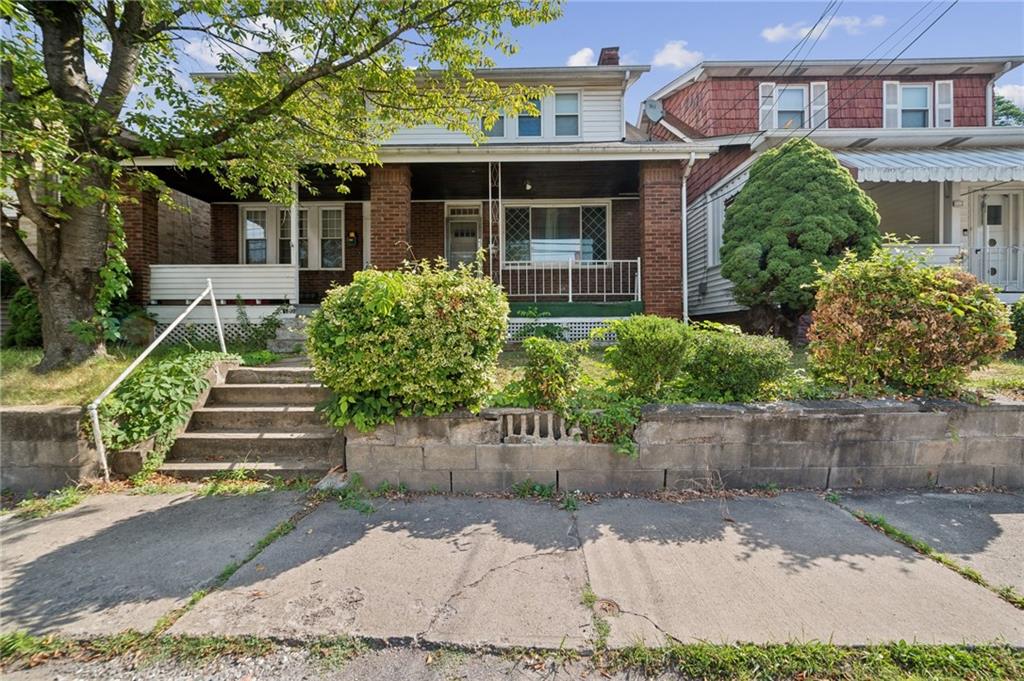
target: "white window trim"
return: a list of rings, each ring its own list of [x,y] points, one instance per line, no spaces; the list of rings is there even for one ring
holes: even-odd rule
[[[552,133],[552,137],[562,140],[577,140],[583,137],[583,91],[580,89],[557,89],[550,98],[550,105],[548,108],[551,112],[551,122],[550,129]],[[577,110],[575,115],[577,119],[577,135],[557,135],[557,115],[571,115],[569,114],[558,114],[556,108],[556,97],[561,94],[572,94],[576,96],[577,102]]]
[[[502,135],[488,135],[481,118],[480,125],[481,131],[484,133],[485,139],[498,139],[496,140],[506,139],[509,135],[509,118],[505,113],[501,113],[498,118],[503,122]],[[516,121],[517,131],[518,129],[518,115]]]
[[[890,83],[896,83],[897,87],[898,98],[895,106],[897,113],[897,129],[930,129],[935,127],[935,116],[936,104],[934,100],[935,94],[935,82],[929,81],[886,81]],[[907,87],[923,87],[927,89],[927,95],[926,100],[928,105],[926,117],[926,121],[927,125],[923,128],[904,128],[902,114],[904,110],[903,99],[903,90]],[[884,122],[885,109],[892,106],[892,103],[885,101],[884,96],[885,83],[883,83],[883,128]]]
[[[508,208],[530,208],[563,207],[604,206],[606,211],[606,256],[604,261],[579,261],[577,265],[597,268],[610,267],[606,264],[602,265],[591,264],[610,261],[614,260],[612,237],[612,200],[608,198],[600,199],[560,199],[516,200],[502,201],[502,214],[500,234],[500,261],[503,268],[531,268],[544,265],[554,261],[511,261],[505,258],[506,248],[504,210]]]
[[[281,242],[285,240],[283,233],[286,227],[290,232],[290,223],[285,223],[281,215],[281,211],[290,211],[290,207],[279,207],[277,218],[277,230],[278,256],[276,259],[280,265],[281,247]],[[309,237],[312,212],[310,208],[304,204],[299,204],[299,210],[300,216],[304,210],[306,213],[306,228],[307,254],[307,264],[309,260]],[[301,224],[300,227],[300,234],[295,236],[297,248],[300,244],[301,238]],[[301,270],[309,269],[308,265],[307,267],[300,267]],[[300,249],[296,248],[296,254],[298,255]],[[289,236],[289,242],[291,241]]]
[[[299,271],[344,271],[347,246],[346,202],[335,202],[303,202],[299,204],[299,210],[307,210],[307,236],[308,244],[307,259],[308,267],[299,267]],[[280,224],[280,212],[291,208],[287,205],[257,202],[237,203],[238,209],[238,231],[239,247],[238,264],[250,264],[245,262],[245,215],[247,210],[265,210],[267,214],[267,264],[279,264]],[[340,209],[342,213],[342,267],[336,268],[320,267],[321,259],[321,243],[320,216],[323,209]]]
[[[515,123],[514,138],[528,140],[542,140],[547,136],[546,131],[551,128],[545,125],[547,114],[550,110],[549,101],[550,97],[544,97],[539,99],[539,109],[540,135],[534,136],[530,135],[526,136],[520,135],[520,118],[523,112],[518,113],[515,117]],[[506,129],[506,135],[509,130]]]
[[[737,174],[720,182],[706,193],[706,261],[709,269],[721,266],[720,248],[724,241],[724,228],[725,212],[724,201],[738,193],[744,186],[749,176],[749,171],[743,170]],[[714,248],[716,241],[714,237],[716,232],[716,215],[719,205],[721,206],[721,219],[717,226],[718,237],[717,242],[718,248]]]
[[[780,128],[779,121],[781,94],[787,90],[800,90],[803,95],[803,104],[804,124],[799,129],[809,128],[810,116],[809,86],[802,84],[782,84],[776,86],[773,93],[772,127],[775,129],[793,130],[795,128]]]
[[[450,253],[450,240],[449,219],[452,217],[451,212],[451,208],[475,208],[477,212],[476,218],[478,222],[477,239],[478,245],[482,246],[481,242],[483,238],[484,220],[484,204],[487,201],[455,201],[444,201],[444,257],[448,260]]]

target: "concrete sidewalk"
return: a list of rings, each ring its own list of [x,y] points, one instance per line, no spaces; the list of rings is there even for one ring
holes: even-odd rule
[[[580,601],[588,582],[611,629],[609,644],[660,643],[668,636],[687,642],[822,640],[849,645],[896,640],[961,643],[1005,642],[1024,647],[1024,614],[993,594],[856,521],[846,511],[806,492],[775,497],[677,503],[607,498],[569,514],[546,502],[428,496],[411,502],[375,500],[377,511],[367,516],[326,501],[291,532],[270,545],[176,623],[170,634],[249,634],[296,639],[345,634],[385,640],[489,646],[590,647],[596,635],[592,611]],[[159,617],[179,605],[301,506],[295,495],[266,493],[247,497],[204,499],[188,497],[93,497],[75,509],[40,521],[3,520],[2,630],[54,631],[75,635],[151,627]],[[993,494],[1001,520],[994,547],[1024,547],[1024,497]]]

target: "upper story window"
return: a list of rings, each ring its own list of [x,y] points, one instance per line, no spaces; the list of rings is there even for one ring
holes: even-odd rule
[[[535,116],[523,111],[518,116],[518,137],[540,137],[542,134],[542,108],[540,99],[533,99],[529,101],[536,107],[539,114]]]
[[[827,127],[828,119],[828,92],[827,81],[805,84],[791,84],[759,83],[759,130],[783,129],[795,129],[811,127],[818,129]]]
[[[886,81],[883,85],[883,128],[910,128],[953,127],[953,81],[913,82]]]
[[[502,113],[492,126],[488,128],[483,120],[481,122],[481,129],[486,137],[497,138],[501,138],[505,137],[505,117]]]
[[[555,136],[580,136],[580,98],[579,93],[555,93]]]

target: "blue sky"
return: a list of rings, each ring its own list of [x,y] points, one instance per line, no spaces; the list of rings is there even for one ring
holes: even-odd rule
[[[651,64],[652,68],[627,94],[627,116],[632,120],[642,99],[703,59],[751,59],[780,60],[800,38],[801,29],[810,29],[828,4],[825,0],[810,2],[606,2],[578,0],[569,2],[560,21],[514,32],[521,48],[518,54],[500,61],[503,66],[565,65],[574,54],[578,64],[593,60],[602,46],[619,45],[623,63]],[[1024,55],[1024,2],[970,2],[962,0],[905,53],[904,57]],[[873,55],[892,58],[930,22],[930,18],[911,32],[918,22],[948,6],[949,2],[845,2],[840,6],[828,31],[820,37],[810,54],[811,58],[862,58],[924,5],[931,4]],[[1000,79],[1001,90],[1024,106],[1024,65]]]

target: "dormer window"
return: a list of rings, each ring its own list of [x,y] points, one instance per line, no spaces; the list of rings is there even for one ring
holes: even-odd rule
[[[542,134],[541,101],[538,99],[531,99],[530,102],[538,111],[538,115],[531,115],[526,112],[520,113],[518,117],[518,137],[540,137]]]
[[[759,84],[759,129],[763,130],[812,128],[816,129],[828,127],[828,83],[823,81],[806,84],[791,84],[785,85],[765,82]]]
[[[926,85],[901,85],[900,123],[902,128],[924,128],[929,127],[930,119],[930,88]]]
[[[953,127],[953,80],[929,82],[909,82],[889,81],[883,82],[883,128],[906,128]]]

